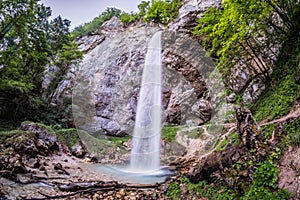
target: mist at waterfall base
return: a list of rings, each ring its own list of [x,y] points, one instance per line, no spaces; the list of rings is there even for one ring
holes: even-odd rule
[[[141,88],[139,94],[134,131],[132,141],[132,148],[130,158],[130,164],[127,166],[101,166],[95,167],[95,170],[129,181],[143,183],[148,183],[163,182],[166,178],[174,173],[174,171],[170,171],[167,167],[161,167],[160,162],[161,130],[162,126],[162,68],[161,53],[162,49],[161,40],[161,30],[160,32],[155,33],[149,42],[143,71]]]

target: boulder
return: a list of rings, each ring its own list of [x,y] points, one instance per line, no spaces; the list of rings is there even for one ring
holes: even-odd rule
[[[53,132],[43,125],[31,122],[26,122],[21,125],[20,129],[24,131],[28,131],[32,133],[35,137],[32,139],[27,140],[25,143],[20,143],[18,147],[17,147],[20,151],[23,149],[25,153],[36,154],[38,153],[44,155],[48,155],[52,151],[59,150],[59,145],[57,137]]]

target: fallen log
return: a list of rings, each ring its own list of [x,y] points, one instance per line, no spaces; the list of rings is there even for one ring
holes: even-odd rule
[[[62,184],[58,184],[57,186],[63,193],[55,195],[50,195],[42,192],[38,192],[45,197],[39,198],[31,198],[27,200],[38,200],[53,199],[57,199],[69,197],[78,195],[79,194],[92,194],[96,192],[103,191],[114,191],[116,192],[121,189],[125,189],[128,191],[135,191],[139,189],[151,189],[160,187],[161,184],[157,183],[151,184],[139,184],[129,183],[125,184],[114,181],[105,182],[101,181],[98,181],[94,182],[82,182],[74,183]]]

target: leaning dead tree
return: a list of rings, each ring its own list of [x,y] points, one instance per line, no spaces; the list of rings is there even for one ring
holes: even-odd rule
[[[195,183],[201,180],[209,178],[210,175],[217,171],[223,171],[224,168],[229,167],[234,163],[244,156],[248,154],[250,150],[256,148],[256,149],[261,148],[261,145],[265,140],[260,130],[259,125],[255,121],[250,111],[245,108],[241,107],[236,109],[237,130],[239,138],[239,144],[235,146],[231,146],[219,152],[214,152],[203,158],[199,160],[195,160],[192,162],[198,162],[197,165],[193,164],[193,167],[187,167],[191,164],[188,160],[178,164],[183,168],[186,167],[191,169],[183,175],[189,177],[190,181]],[[258,160],[262,160],[266,154],[258,155]]]

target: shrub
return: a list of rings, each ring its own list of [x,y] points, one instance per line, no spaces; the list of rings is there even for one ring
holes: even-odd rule
[[[205,181],[200,181],[199,183],[195,184],[190,183],[188,189],[193,192],[195,192],[198,196],[202,197],[206,197],[210,199],[223,200],[231,200],[235,199],[236,196],[231,189],[225,187],[220,185],[211,184],[208,182],[204,180]]]
[[[131,13],[131,14],[123,12],[120,16],[120,18],[121,22],[125,24],[129,24],[138,20],[139,16],[137,14]]]
[[[168,187],[167,192],[167,196],[172,198],[173,199],[178,199],[179,197],[181,192],[180,189],[179,183],[175,182],[172,182]]]
[[[176,140],[176,136],[177,132],[179,129],[179,127],[177,126],[165,126],[164,128],[163,126],[162,133],[162,138],[167,141],[172,142]]]
[[[288,143],[289,143],[295,146],[300,146],[300,119],[296,119],[295,121],[288,123],[284,125],[284,132],[287,134],[288,138]]]
[[[255,199],[268,200],[270,199],[275,200],[281,200],[288,199],[289,195],[286,191],[282,189],[278,190],[278,184],[277,186],[278,176],[278,170],[277,165],[270,161],[266,161],[264,162],[259,164],[259,166],[255,172],[253,178],[253,182],[249,190],[242,199],[247,200],[257,200]]]
[[[149,7],[145,17],[145,20],[149,22],[154,22],[158,23],[167,24],[176,18],[178,14],[179,9],[181,5],[181,4],[180,0],[165,1],[161,0],[153,0],[151,6]]]

